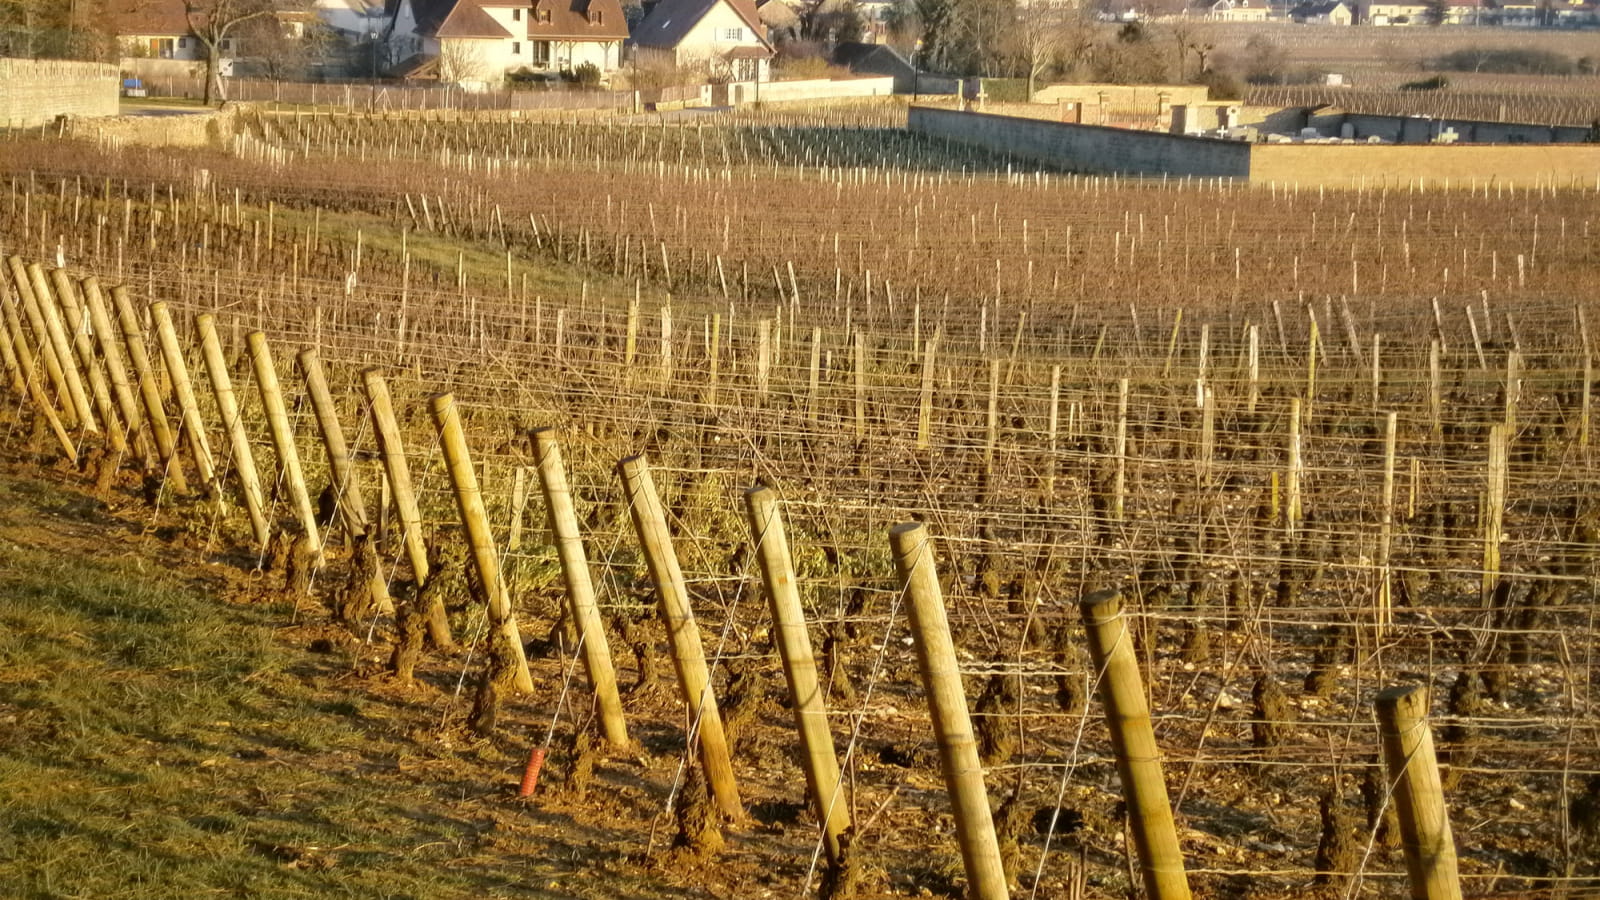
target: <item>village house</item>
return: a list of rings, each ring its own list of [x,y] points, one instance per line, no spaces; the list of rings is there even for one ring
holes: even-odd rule
[[[1290,10],[1290,17],[1293,22],[1300,24],[1330,25],[1347,26],[1353,24],[1354,16],[1350,6],[1341,0],[1314,0],[1296,5]]]
[[[621,64],[622,47],[629,31],[619,0],[390,0],[392,12],[384,38],[389,42],[391,57],[399,61],[394,74],[407,76],[432,75],[441,80],[481,89],[499,84],[508,72],[525,70],[544,73],[572,72],[588,63],[603,75],[615,71]]]
[[[1225,22],[1261,22],[1269,20],[1270,11],[1264,0],[1257,0],[1253,3],[1249,0],[1213,0],[1192,8],[1194,12],[1209,20]]]
[[[705,67],[708,76],[728,78],[737,81],[770,81],[770,61],[774,52],[752,0],[659,0],[648,12],[633,33],[637,64],[685,69]]]
[[[106,10],[124,57],[193,61],[203,61],[207,54],[204,45],[193,33],[187,19],[183,0],[113,0]],[[230,37],[220,43],[219,49],[225,60],[236,54],[236,41]],[[224,73],[230,64],[224,63]]]

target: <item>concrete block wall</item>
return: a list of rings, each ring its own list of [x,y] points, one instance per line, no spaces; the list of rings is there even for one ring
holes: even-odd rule
[[[116,65],[72,61],[15,59],[0,59],[0,127],[25,128],[47,123],[62,115],[78,117],[112,116],[118,113],[120,78]]]
[[[908,111],[910,131],[1018,156],[1073,171],[1149,175],[1246,178],[1250,173],[1251,147],[1248,143],[1086,125],[1057,123],[1034,119],[963,112],[914,106]]]

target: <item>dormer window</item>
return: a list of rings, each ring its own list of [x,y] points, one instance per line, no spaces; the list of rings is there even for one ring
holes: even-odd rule
[[[549,9],[540,9],[536,10],[537,21],[543,23],[549,23],[551,20],[551,13]]]
[[[598,26],[603,24],[603,12],[598,10],[592,10],[589,14],[590,24]]]

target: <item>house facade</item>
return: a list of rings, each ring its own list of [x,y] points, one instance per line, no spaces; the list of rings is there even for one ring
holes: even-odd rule
[[[192,32],[186,14],[183,0],[113,0],[106,11],[124,57],[189,61],[203,61],[207,54],[204,45]],[[221,42],[219,49],[225,59],[236,54],[235,41],[230,38]]]
[[[644,66],[657,65],[682,69],[704,67],[710,77],[721,77],[736,81],[770,81],[770,64],[773,48],[751,0],[660,0],[649,11],[633,33],[637,64]]]
[[[1322,2],[1306,2],[1293,7],[1290,12],[1291,21],[1301,24],[1348,26],[1353,24],[1354,16],[1351,7],[1341,0],[1322,0]]]
[[[618,69],[628,29],[619,0],[394,0],[386,33],[391,56],[406,71],[417,71],[425,61],[441,80],[480,89],[499,84],[508,72],[526,70],[551,73],[573,70],[588,62],[604,74]]]
[[[1263,22],[1268,20],[1270,12],[1264,0],[1259,0],[1253,3],[1249,0],[1216,0],[1197,9],[1208,20],[1227,22]]]

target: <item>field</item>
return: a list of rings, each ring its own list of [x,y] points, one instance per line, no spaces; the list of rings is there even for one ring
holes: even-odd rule
[[[1014,897],[1140,897],[1140,861],[1079,600],[1101,589],[1120,593],[1189,883],[1199,897],[1397,897],[1407,875],[1373,699],[1390,685],[1423,685],[1466,896],[1580,897],[1600,891],[1600,729],[1594,716],[1597,558],[1591,336],[1599,262],[1596,187],[1287,191],[1211,181],[1133,181],[1048,172],[906,134],[903,109],[842,107],[697,118],[534,122],[306,113],[249,117],[233,153],[107,147],[10,135],[0,147],[8,386],[0,551],[8,584],[0,658],[1,880],[25,896],[305,895],[618,897],[961,896],[970,888],[918,653],[935,651],[889,544],[896,524],[923,523],[935,566],[1005,876]],[[842,854],[818,826],[786,677],[795,629],[776,625],[745,492],[756,484],[776,494],[821,688],[851,829]],[[718,711],[704,704],[663,544],[669,532]],[[552,540],[552,520],[586,548],[593,608]],[[547,751],[536,791],[515,796],[530,749]],[[619,461],[645,457],[657,496]]]

